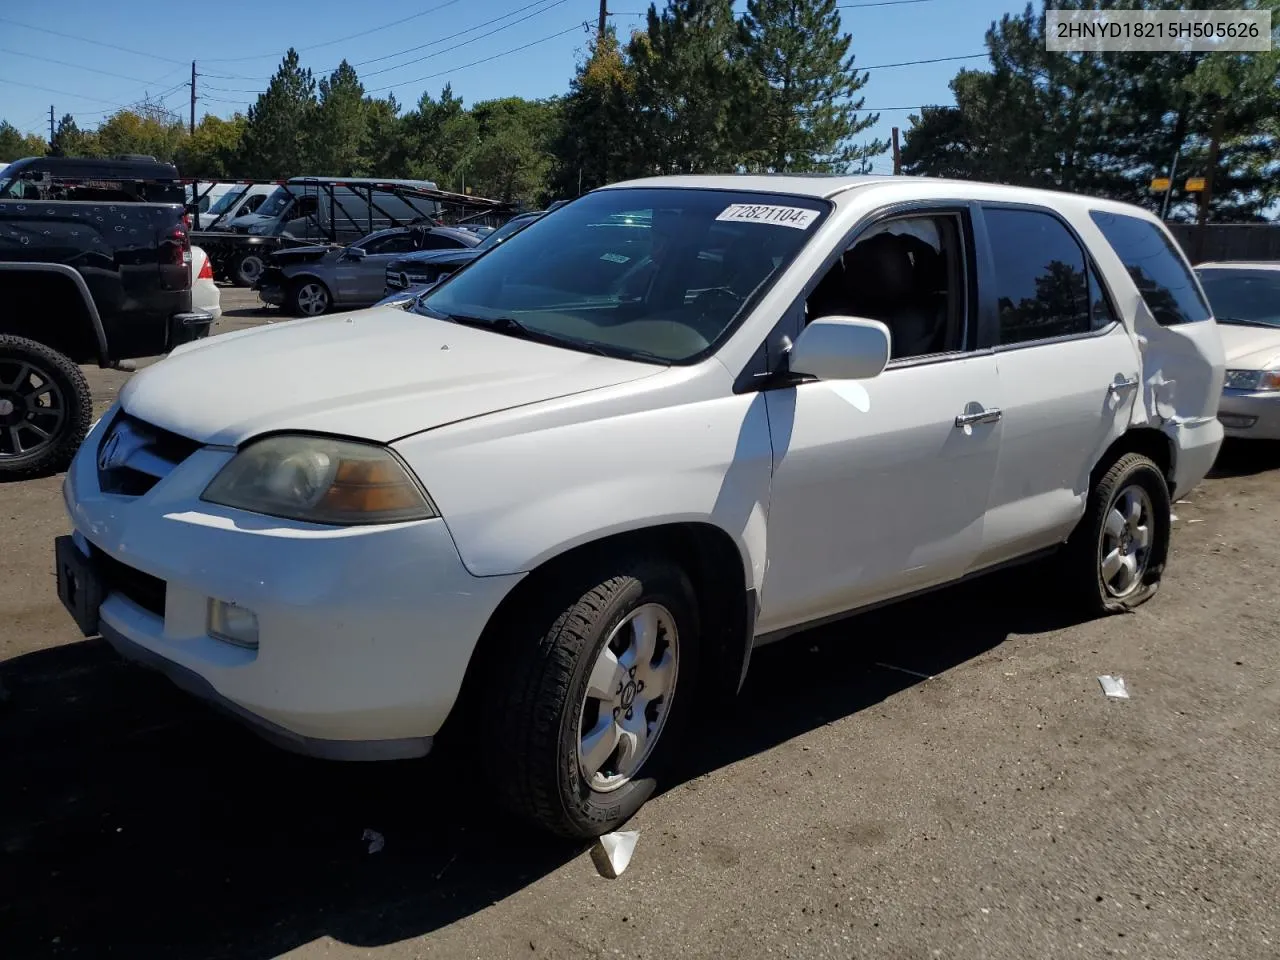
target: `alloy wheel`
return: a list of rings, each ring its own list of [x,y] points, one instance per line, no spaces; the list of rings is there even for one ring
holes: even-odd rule
[[[5,459],[30,456],[57,439],[66,417],[66,402],[61,389],[49,373],[25,360],[0,358],[0,459]]]
[[[1108,593],[1118,599],[1128,596],[1141,586],[1149,562],[1152,541],[1154,512],[1150,496],[1140,485],[1133,484],[1123,488],[1116,497],[1106,515],[1100,539],[1098,555],[1100,575]]]

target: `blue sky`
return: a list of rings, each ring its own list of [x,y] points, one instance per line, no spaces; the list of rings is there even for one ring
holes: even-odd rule
[[[150,94],[187,117],[190,60],[197,61],[197,113],[225,116],[248,107],[291,45],[299,50],[304,65],[325,73],[344,58],[355,65],[369,92],[392,90],[403,106],[415,103],[424,89],[436,95],[447,81],[468,103],[508,95],[538,97],[564,93],[589,38],[580,25],[597,21],[598,0],[384,0],[354,6],[347,0],[234,0],[157,8],[153,0],[64,0],[56,4],[0,4],[0,116],[25,131],[47,133],[49,104],[58,117],[71,112],[82,127],[92,127],[116,109]],[[982,53],[984,30],[1003,13],[1021,11],[1022,0],[878,0],[839,0],[845,30],[851,33],[859,67]],[[866,107],[881,109],[880,122],[864,136],[888,139],[891,126],[906,126],[908,111],[886,109],[952,102],[947,83],[960,66],[985,64],[981,58],[873,70],[864,91]],[[643,24],[647,4],[637,0],[610,0],[611,18],[622,35]],[[890,161],[881,157],[875,168],[886,169]]]

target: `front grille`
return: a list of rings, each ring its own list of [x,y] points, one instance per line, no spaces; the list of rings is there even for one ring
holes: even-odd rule
[[[96,453],[99,486],[103,492],[126,496],[142,496],[201,446],[198,442],[120,412],[104,434]]]
[[[398,290],[403,289],[408,286],[408,279],[405,273],[398,271],[387,270],[385,277],[385,282],[387,289],[394,290]]]
[[[144,609],[162,618],[165,614],[166,588],[165,581],[145,573],[115,559],[90,543],[90,554],[95,568],[100,575],[106,592],[117,592]]]

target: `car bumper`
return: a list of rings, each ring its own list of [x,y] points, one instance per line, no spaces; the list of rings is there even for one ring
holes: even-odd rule
[[[282,307],[285,303],[285,292],[282,286],[271,284],[273,285],[260,285],[257,289],[260,299],[265,303]]]
[[[1174,423],[1165,427],[1166,431],[1171,432],[1176,453],[1170,493],[1176,496],[1182,496],[1198,485],[1211,470],[1223,442],[1224,431],[1221,422],[1213,417],[1201,417]]]
[[[168,341],[170,349],[207,336],[216,318],[209,310],[194,310],[173,315],[170,319]]]
[[[474,647],[490,616],[519,577],[472,577],[463,566],[445,524],[439,520],[339,529],[270,518],[202,502],[200,493],[233,452],[206,448],[195,451],[141,497],[126,497],[100,492],[95,453],[113,414],[108,414],[93,430],[69,471],[63,490],[78,552],[102,573],[94,625],[124,656],[159,669],[182,687],[236,715],[273,742],[298,752],[335,759],[382,759],[424,755],[453,706]],[[254,650],[213,637],[208,630],[209,606],[214,599],[234,603],[257,614],[259,642]],[[152,585],[150,595],[138,588],[138,581]]]
[[[1280,440],[1280,393],[1274,392],[1256,393],[1248,391],[1224,391],[1219,408],[1219,418],[1222,422],[1227,436],[1237,438]]]

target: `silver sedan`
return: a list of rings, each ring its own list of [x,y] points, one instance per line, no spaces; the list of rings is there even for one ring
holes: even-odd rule
[[[1220,328],[1227,368],[1218,416],[1228,436],[1253,439],[1280,440],[1280,263],[1224,263],[1203,263],[1195,268]]]

